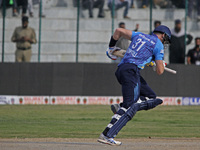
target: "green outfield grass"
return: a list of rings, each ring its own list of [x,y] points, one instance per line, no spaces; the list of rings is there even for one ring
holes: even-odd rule
[[[0,138],[45,138],[49,137],[58,138],[97,138],[110,121],[112,114],[110,110],[110,106],[106,105],[46,105],[0,105]],[[120,138],[128,138],[151,137],[200,137],[200,106],[159,106],[152,110],[147,111],[143,111],[137,112],[136,116],[122,129],[118,136]]]

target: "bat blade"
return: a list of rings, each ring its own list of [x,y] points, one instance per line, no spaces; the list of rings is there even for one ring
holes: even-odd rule
[[[174,70],[166,67],[163,69],[166,69],[164,70],[173,74],[176,74],[178,72]]]

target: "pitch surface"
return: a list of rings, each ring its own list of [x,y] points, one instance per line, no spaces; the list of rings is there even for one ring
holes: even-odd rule
[[[148,138],[126,139],[118,139],[116,140],[121,140],[123,144],[120,146],[112,146],[101,144],[96,141],[98,139],[75,139],[45,138],[41,139],[35,138],[33,139],[0,139],[0,146],[1,150],[54,150],[105,150],[113,150],[111,149],[119,150],[123,150],[121,149],[128,150],[162,150],[186,150],[190,149],[195,150],[199,150],[200,146],[200,138]]]

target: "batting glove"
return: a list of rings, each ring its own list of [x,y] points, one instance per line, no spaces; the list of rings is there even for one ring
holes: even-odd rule
[[[146,64],[147,67],[151,67],[155,66],[155,62],[154,61],[150,61],[152,62]]]
[[[156,65],[154,61],[155,66],[154,64],[153,69],[155,72],[156,70]],[[165,63],[164,59],[163,62],[164,67],[168,64],[166,63]]]
[[[114,47],[110,47],[106,50],[106,54],[110,59],[115,60],[118,58],[117,56],[113,55],[113,52],[117,50],[120,50],[120,48],[115,46]]]

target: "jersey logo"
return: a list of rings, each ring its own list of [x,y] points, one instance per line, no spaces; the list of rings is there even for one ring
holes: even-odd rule
[[[161,50],[160,53],[164,53],[164,50]]]

